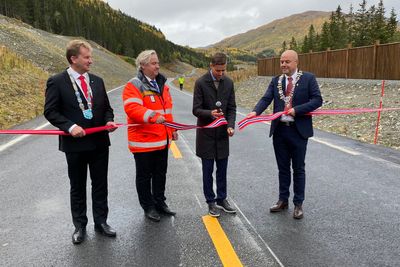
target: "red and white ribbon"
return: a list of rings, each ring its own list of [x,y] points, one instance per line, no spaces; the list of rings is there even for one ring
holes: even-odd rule
[[[223,125],[226,125],[227,123],[226,119],[223,117],[219,117],[221,118],[218,118],[209,124],[205,126],[189,125],[182,124],[174,122],[164,122],[163,124],[168,127],[178,130],[186,130],[200,128],[216,128]]]
[[[357,109],[342,109],[326,110],[322,109],[311,112],[305,115],[341,115],[345,114],[349,115],[352,114],[367,113],[387,111],[391,111],[400,110],[400,108],[361,108]],[[250,118],[246,118],[238,122],[239,130],[242,130],[249,125],[256,123],[263,122],[268,122],[274,120],[278,118],[284,114],[288,113],[283,111],[282,112],[278,112],[273,114],[256,116]]]
[[[163,125],[178,130],[186,130],[198,128],[216,128],[223,125],[225,125],[228,123],[224,117],[220,117],[209,124],[205,126],[190,125],[182,124],[174,122],[164,122]],[[0,130],[0,134],[20,134],[43,135],[63,135],[65,136],[70,134],[60,130],[51,129],[49,130],[34,130],[17,129],[13,130]],[[101,127],[86,128],[85,131],[86,135],[92,134],[97,132],[104,131],[114,128],[114,126],[99,126]],[[136,126],[140,124],[117,124],[117,127],[130,126]]]

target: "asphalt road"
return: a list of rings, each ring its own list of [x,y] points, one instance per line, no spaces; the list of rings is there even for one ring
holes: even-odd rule
[[[400,259],[400,152],[385,148],[369,145],[320,131],[309,142],[306,161],[307,181],[304,219],[299,221],[292,218],[293,204],[286,212],[270,215],[269,208],[278,198],[277,170],[271,140],[268,136],[269,124],[255,124],[236,134],[231,140],[231,151],[228,174],[228,193],[231,201],[241,211],[236,215],[223,214],[218,220],[244,266],[399,266]],[[69,185],[64,154],[57,150],[57,136],[30,136],[13,145],[7,145],[13,137],[0,135],[0,266],[221,266],[221,261],[202,220],[207,211],[201,187],[201,167],[199,159],[194,155],[195,130],[181,131],[177,145],[183,157],[177,160],[170,153],[167,183],[167,203],[178,212],[177,217],[163,217],[159,224],[146,220],[138,203],[134,180],[135,175],[134,160],[127,147],[126,129],[122,128],[111,134],[109,181],[109,222],[117,231],[117,238],[107,238],[94,233],[89,199],[88,211],[89,222],[87,241],[75,247],[70,241],[73,230],[69,208]],[[192,95],[173,89],[175,121],[194,125],[195,119],[191,113]],[[116,122],[126,122],[122,107],[121,88],[110,93],[110,99],[116,113]],[[45,122],[42,117],[20,127],[32,128]],[[249,111],[239,109],[238,121]],[[90,197],[90,185],[88,181],[88,200]]]

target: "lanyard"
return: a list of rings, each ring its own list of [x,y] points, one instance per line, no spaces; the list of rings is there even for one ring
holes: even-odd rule
[[[88,82],[87,84],[88,88],[88,97],[86,98],[88,106],[88,108],[86,111],[85,108],[75,80],[71,74],[69,74],[70,79],[74,90],[75,91],[75,95],[77,99],[79,106],[82,111],[85,118],[88,119],[92,119],[93,116],[92,111],[92,91],[90,86]]]

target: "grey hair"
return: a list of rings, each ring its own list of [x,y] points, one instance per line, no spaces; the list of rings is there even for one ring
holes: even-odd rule
[[[149,63],[152,55],[157,55],[156,51],[154,50],[143,50],[137,57],[135,63],[138,70],[140,70],[142,69],[141,66]]]

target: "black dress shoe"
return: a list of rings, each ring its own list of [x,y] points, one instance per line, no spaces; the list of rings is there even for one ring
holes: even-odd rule
[[[213,202],[209,203],[208,204],[209,213],[208,214],[212,217],[218,217],[220,216],[220,212],[215,203]]]
[[[172,211],[168,206],[167,204],[163,203],[162,205],[158,205],[156,206],[156,210],[161,213],[162,213],[173,216],[176,215],[176,212]]]
[[[278,212],[282,211],[286,209],[288,209],[288,202],[285,202],[281,200],[280,199],[277,203],[270,208],[270,212]]]
[[[151,208],[145,211],[145,216],[151,220],[155,222],[159,222],[161,218],[160,215],[155,208]]]
[[[79,228],[76,228],[72,236],[72,243],[75,244],[79,244],[83,242],[85,238],[86,233],[86,229],[83,227]]]
[[[293,218],[298,219],[302,219],[304,214],[303,212],[302,205],[295,205],[295,206],[293,214]]]
[[[101,223],[103,224],[95,224],[94,228],[96,232],[98,232],[106,236],[111,237],[115,237],[116,235],[116,231],[110,226],[106,223]]]

